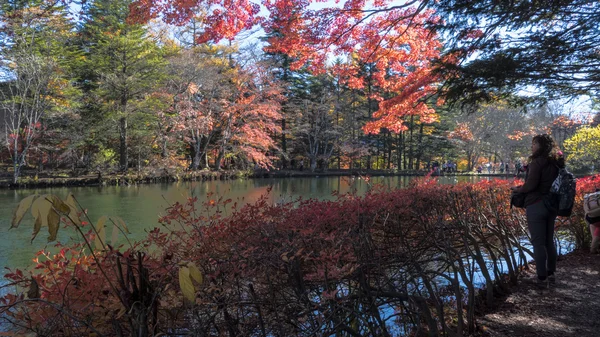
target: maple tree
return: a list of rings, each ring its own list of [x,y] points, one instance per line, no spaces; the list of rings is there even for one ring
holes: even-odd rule
[[[365,86],[365,79],[358,76],[358,62],[372,63],[375,69],[370,80],[382,89],[382,93],[370,92],[369,99],[381,102],[379,110],[373,117],[377,119],[365,127],[365,132],[378,133],[381,126],[397,132],[403,128],[398,118],[406,114],[418,115],[425,120],[435,120],[435,112],[423,100],[433,94],[440,79],[433,74],[431,62],[440,55],[441,43],[425,25],[437,21],[432,12],[419,13],[417,9],[401,5],[397,9],[377,10],[385,7],[386,2],[375,3],[373,13],[366,9],[364,2],[349,1],[341,8],[332,7],[319,10],[310,10],[311,1],[269,1],[264,4],[270,14],[270,18],[258,20],[256,4],[245,1],[229,3],[224,7],[235,9],[226,13],[215,7],[204,16],[204,32],[197,37],[197,42],[218,41],[223,38],[231,39],[242,30],[260,21],[268,36],[266,51],[270,53],[282,53],[291,58],[291,69],[297,69],[306,64],[310,70],[323,73],[328,52],[350,58],[355,61],[338,68],[353,88]],[[132,19],[145,21],[164,13],[166,22],[181,23],[193,19],[194,8],[221,4],[217,1],[197,1],[163,4],[150,1],[137,1],[132,4]],[[382,99],[391,95],[395,97]]]
[[[243,68],[232,63],[230,56],[232,51],[225,48],[205,46],[200,46],[193,49],[184,51],[173,59],[171,70],[170,91],[173,96],[172,116],[168,117],[173,121],[173,132],[182,134],[192,150],[192,168],[197,169],[203,160],[204,167],[208,167],[208,151],[216,151],[214,168],[219,170],[226,155],[232,160],[236,159],[247,162],[263,167],[270,167],[272,159],[267,153],[276,146],[271,136],[280,130],[278,125],[279,115],[280,89],[259,61]]]
[[[347,2],[343,10],[332,9],[313,12],[305,7],[306,3],[296,4],[298,11],[291,11],[288,4],[273,2],[271,9],[271,20],[265,30],[278,32],[268,37],[269,45],[264,49],[270,53],[278,52],[288,55],[292,61],[290,67],[294,69],[303,66],[315,73],[331,72],[340,85],[347,86],[349,90],[357,90],[365,97],[366,121],[362,128],[366,134],[378,135],[382,131],[385,141],[378,141],[369,136],[360,141],[367,144],[384,144],[387,148],[388,168],[391,164],[392,135],[407,132],[409,149],[404,156],[408,158],[405,168],[419,167],[423,155],[422,146],[424,125],[438,121],[438,115],[433,107],[437,104],[435,97],[441,78],[434,72],[432,62],[440,56],[442,44],[434,34],[424,26],[426,21],[435,20],[432,12],[417,14],[415,9],[400,8],[375,14],[360,10],[363,3]],[[344,60],[329,67],[325,65],[328,51]],[[372,153],[367,151],[366,168],[372,168]],[[397,145],[398,168],[400,167],[402,147]],[[419,135],[412,138],[415,127]],[[358,143],[355,139],[345,144]],[[377,145],[377,153],[381,150]]]
[[[448,45],[473,46],[480,38],[489,39],[474,27],[449,27],[454,20],[447,15],[460,6],[460,2],[409,1],[405,3],[349,1],[321,4],[311,1],[274,0],[265,2],[263,11],[259,13],[256,1],[223,2],[219,0],[164,2],[148,1],[102,0],[83,3],[81,14],[65,18],[65,24],[74,28],[70,45],[81,57],[69,61],[68,68],[77,69],[75,80],[67,81],[64,67],[48,69],[46,76],[61,78],[61,95],[68,97],[80,88],[84,94],[81,100],[62,100],[61,116],[47,114],[35,128],[19,128],[24,136],[32,129],[43,141],[34,141],[23,162],[78,172],[107,169],[131,167],[136,156],[138,170],[147,165],[147,172],[176,175],[188,165],[194,169],[299,168],[299,163],[307,160],[315,168],[422,170],[431,160],[463,160],[462,143],[445,138],[456,123],[470,123],[469,117],[455,117],[458,111],[441,99],[456,94],[446,81],[462,74],[466,60],[460,58],[474,53],[478,48],[447,49]],[[485,155],[505,158],[523,155],[522,146],[532,132],[550,132],[560,142],[569,137],[581,123],[570,117],[560,118],[552,108],[533,108],[534,116],[525,118],[528,128],[509,130],[516,120],[511,111],[498,107],[498,119],[491,113],[484,119],[502,125],[503,132],[496,132],[481,144]],[[264,30],[262,50],[251,55],[234,46],[233,40],[250,28],[261,26]],[[501,98],[517,102],[517,98],[486,93],[491,105]],[[310,117],[315,112],[323,127],[311,128]],[[465,96],[481,94],[476,87],[462,89]],[[477,5],[475,16],[483,16],[486,8]],[[446,73],[437,71],[440,61],[449,67]],[[48,49],[56,58],[70,54]],[[6,132],[7,140],[19,138],[15,132]],[[9,93],[4,103],[17,100],[17,96]],[[201,56],[188,50],[210,50]],[[510,113],[509,121],[503,121],[504,113]],[[482,156],[468,157],[470,163]],[[10,88],[9,81],[5,81],[2,88]],[[199,66],[186,57],[201,61]],[[127,56],[121,61],[117,54]]]
[[[272,167],[271,161],[276,158],[267,154],[276,148],[276,143],[272,136],[282,131],[278,122],[281,118],[280,110],[281,94],[281,88],[275,81],[261,62],[255,62],[244,68],[234,69],[234,94],[232,98],[233,104],[221,117],[221,139],[217,147],[218,154],[215,165],[215,169],[220,169],[226,153],[231,153],[234,157],[242,157],[247,162],[263,168]]]

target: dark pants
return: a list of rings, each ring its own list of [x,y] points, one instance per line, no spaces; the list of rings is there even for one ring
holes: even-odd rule
[[[547,277],[549,273],[553,273],[556,268],[557,253],[554,243],[554,224],[557,215],[546,208],[543,201],[540,201],[526,207],[526,211],[527,221],[533,247],[537,276],[543,279]]]

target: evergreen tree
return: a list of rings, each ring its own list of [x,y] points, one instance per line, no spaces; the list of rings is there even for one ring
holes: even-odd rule
[[[84,39],[83,44],[86,50],[86,65],[87,73],[82,82],[87,89],[88,94],[100,100],[101,106],[87,106],[91,109],[99,108],[104,118],[116,122],[117,126],[119,142],[119,169],[124,172],[129,166],[128,154],[129,156],[128,132],[131,127],[130,121],[140,121],[139,126],[143,128],[147,124],[147,117],[141,108],[146,97],[163,79],[165,62],[160,49],[154,42],[147,37],[147,30],[140,24],[129,24],[127,20],[129,13],[130,0],[97,0],[91,4],[85,17],[82,31]]]

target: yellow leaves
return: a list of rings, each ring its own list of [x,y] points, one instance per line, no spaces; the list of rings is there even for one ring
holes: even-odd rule
[[[105,223],[109,217],[105,216],[101,216],[98,220],[95,227],[96,228],[95,247],[96,250],[101,250],[105,248],[104,243],[106,239],[105,227]]]
[[[111,236],[111,245],[114,246],[118,239],[118,234],[121,230],[125,233],[129,233],[126,225],[123,219],[117,216],[103,216],[98,219],[95,227],[96,231],[95,245],[95,249],[100,250],[105,249],[106,239],[106,225],[109,220],[113,225]]]
[[[111,245],[114,246],[115,246],[118,239],[119,227],[115,224],[113,227],[111,237]]]
[[[41,222],[41,226],[47,226],[47,214],[51,211],[52,205],[49,200],[46,199],[47,195],[43,195],[35,199],[31,206],[31,213],[33,217],[37,219],[39,218]]]
[[[111,216],[110,219],[113,224],[113,228],[111,238],[111,243],[113,246],[117,243],[118,233],[121,232],[129,234],[130,233],[123,219],[117,216]]]
[[[197,283],[200,284],[204,283],[203,282],[203,277],[197,266],[192,262],[189,262],[188,265],[189,270],[191,278]]]
[[[11,228],[17,228],[29,209],[34,220],[33,230],[31,240],[33,241],[43,226],[48,228],[48,242],[56,240],[62,215],[66,216],[77,226],[81,224],[77,209],[77,203],[73,195],[70,192],[64,202],[60,197],[51,194],[39,195],[35,194],[24,198],[15,209],[11,223]],[[120,230],[128,233],[127,227],[122,219],[118,217],[108,217],[104,216],[99,219],[96,229],[99,235],[96,236],[96,249],[100,249],[105,241],[105,223],[109,220],[114,223],[112,238],[113,246]]]
[[[179,273],[179,285],[185,300],[192,303],[195,301],[196,295],[196,288],[193,283],[200,285],[203,283],[203,277],[197,266],[192,262],[188,263],[180,266]]]
[[[79,218],[77,210],[77,204],[75,199],[72,193],[69,193],[66,199],[65,200],[65,204],[69,206],[70,210],[69,215],[68,213],[68,218],[72,221],[77,225],[81,225],[81,221]]]
[[[48,195],[47,198],[51,203],[52,205],[58,212],[63,213],[68,213],[71,211],[70,207],[57,196],[53,195]]]
[[[34,225],[31,241],[33,241],[39,232],[41,228],[42,224],[42,220],[40,216],[36,215]]]
[[[56,240],[60,222],[60,217],[58,213],[57,213],[53,210],[52,210],[48,213],[47,217],[48,231],[50,235],[48,238],[48,242],[52,242],[52,241]]]
[[[578,129],[569,139],[565,140],[563,144],[567,157],[567,163],[577,169],[589,170],[593,164],[597,165],[598,161],[600,161],[600,126],[591,127],[587,126]]]
[[[12,221],[11,224],[11,228],[17,228],[28,209],[30,208],[33,202],[39,195],[35,194],[27,197],[20,202],[18,206],[13,215]]]
[[[423,134],[426,135],[431,135],[436,131],[436,127],[432,126],[424,126],[423,129]]]
[[[195,289],[191,280],[189,268],[184,266],[185,267],[180,267],[179,274],[179,281],[180,287],[185,299],[191,302],[195,302]]]
[[[31,215],[35,218],[34,227],[31,240],[33,241],[42,227],[48,227],[49,236],[48,238],[48,242],[56,240],[60,221],[60,217],[59,213],[68,213],[70,209],[60,198],[54,195],[46,194],[34,199],[31,205]]]
[[[29,209],[34,219],[33,231],[31,240],[33,241],[43,226],[48,228],[48,242],[56,240],[62,215],[67,217],[76,227],[82,224],[77,211],[77,203],[73,195],[70,192],[64,201],[59,197],[51,194],[39,195],[35,194],[24,198],[15,209],[11,223],[11,228],[17,228]],[[113,246],[116,244],[119,232],[129,233],[128,229],[123,219],[117,216],[101,216],[94,228],[96,235],[94,239],[95,249],[100,250],[105,249],[106,245],[106,235],[107,225],[109,221],[113,224],[112,230],[111,241]]]

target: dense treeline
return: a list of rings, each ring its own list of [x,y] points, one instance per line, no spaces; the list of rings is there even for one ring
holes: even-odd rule
[[[202,11],[198,10],[193,19],[180,26],[171,26],[152,21],[144,25],[130,21],[130,2],[126,0],[99,0],[85,3],[78,14],[56,2],[34,1],[4,2],[2,8],[2,79],[0,90],[1,131],[5,144],[0,158],[10,169],[15,183],[24,167],[39,172],[56,169],[70,169],[73,174],[133,170],[162,172],[166,169],[245,169],[264,168],[326,170],[330,168],[416,170],[428,167],[431,162],[458,161],[460,170],[471,170],[481,161],[505,162],[517,159],[526,153],[530,135],[540,131],[552,132],[562,143],[585,121],[561,116],[559,106],[546,105],[527,113],[504,98],[475,108],[469,114],[444,106],[435,89],[440,82],[427,65],[427,61],[437,57],[442,48],[439,37],[411,27],[419,39],[388,31],[391,40],[377,47],[385,51],[385,58],[374,56],[367,43],[379,26],[357,31],[355,51],[347,58],[341,57],[318,69],[277,43],[291,33],[273,23],[267,31],[262,47],[249,45],[198,43],[203,34]]]
[[[91,224],[81,221],[74,210],[75,200],[70,196],[64,201],[48,195],[22,201],[17,215],[46,203],[53,206],[44,209],[62,216],[67,227],[59,230],[72,230],[84,238],[67,245],[58,243],[59,253],[38,252],[33,274],[14,269],[8,274],[10,293],[0,298],[0,319],[23,332],[47,336],[80,336],[94,333],[98,336],[153,336],[164,334],[211,336],[380,336],[403,335],[453,336],[475,332],[476,311],[494,304],[496,294],[504,294],[527,264],[527,227],[524,213],[508,206],[510,182],[498,180],[448,186],[425,179],[408,188],[387,192],[373,191],[365,196],[341,195],[337,201],[304,201],[272,205],[264,199],[242,208],[225,218],[221,215],[224,208],[232,207],[231,200],[208,200],[200,206],[194,197],[185,204],[174,204],[161,220],[162,226],[154,228],[142,242],[118,245],[115,240],[126,227],[118,217],[104,217]],[[558,233],[580,249],[590,244],[590,234],[583,213],[583,194],[595,190],[599,176],[579,180],[574,216],[558,222]],[[48,229],[53,241],[59,228],[58,216],[48,219]],[[114,227],[111,241],[106,233]]]

